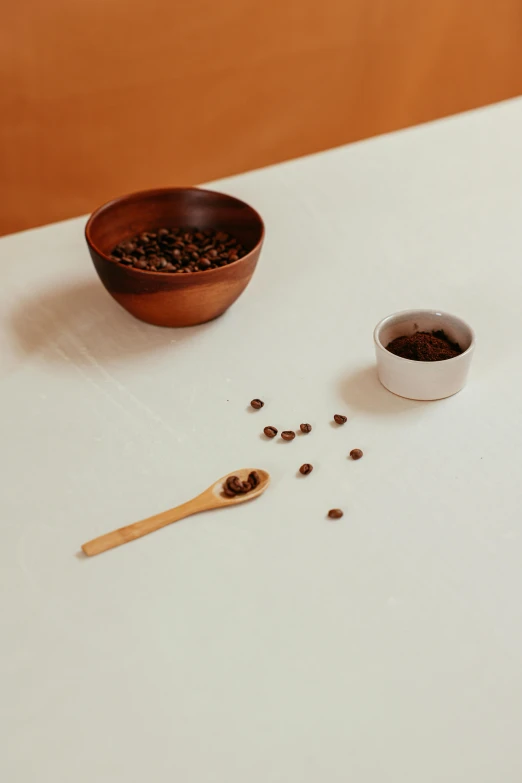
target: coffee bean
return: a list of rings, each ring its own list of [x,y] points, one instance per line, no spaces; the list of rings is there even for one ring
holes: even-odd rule
[[[253,471],[249,473],[248,479],[251,485],[252,489],[259,485],[260,481],[260,479],[259,475],[257,471]]]
[[[294,439],[295,437],[295,432],[293,431],[283,431],[281,434],[281,438],[286,441],[290,441]]]
[[[354,460],[358,460],[363,457],[363,453],[362,450],[358,449],[354,449],[350,451],[350,457]]]
[[[338,519],[342,517],[344,512],[340,509],[330,509],[328,513],[328,517],[332,519]]]
[[[312,465],[308,463],[304,463],[299,469],[299,471],[302,475],[306,475],[312,472],[313,468],[313,466]]]
[[[238,493],[242,492],[242,485],[240,480],[236,475],[228,477],[225,483],[226,487],[231,491]]]
[[[271,426],[268,426],[264,428],[264,433],[267,437],[272,438],[273,438],[277,435],[278,431],[275,427]]]
[[[262,400],[258,399],[253,399],[250,404],[252,408],[256,409],[260,409],[264,406],[264,402]]]
[[[305,433],[309,433],[312,429],[312,427],[310,424],[306,423],[302,423],[301,425],[300,423],[300,428],[301,432]]]
[[[219,232],[211,229],[202,231],[194,228],[186,229],[161,227],[155,231],[147,231],[122,242],[111,251],[111,259],[125,265],[132,264],[135,268],[166,272],[199,272],[233,263],[246,254],[245,250],[236,239],[223,232]],[[137,264],[138,259],[145,261],[145,266]]]
[[[333,418],[336,423],[340,425],[345,424],[347,420],[347,417],[343,415],[337,414],[335,414]]]
[[[226,496],[231,498],[236,497],[237,493],[231,490],[230,490],[225,486],[223,486],[223,492]]]

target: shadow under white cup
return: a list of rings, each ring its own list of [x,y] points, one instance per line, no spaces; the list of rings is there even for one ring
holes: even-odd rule
[[[455,316],[435,310],[407,310],[390,315],[378,323],[374,331],[374,338],[379,380],[386,389],[399,396],[417,400],[434,400],[449,397],[460,391],[465,385],[475,346],[475,337],[472,328],[463,320]],[[398,356],[388,351],[386,347],[391,341],[400,336],[408,336],[418,332],[430,332],[442,329],[451,341],[458,343],[463,353],[450,359],[431,362],[410,360]]]

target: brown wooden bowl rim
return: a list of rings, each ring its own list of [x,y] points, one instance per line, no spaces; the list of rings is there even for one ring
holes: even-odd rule
[[[248,208],[259,221],[261,229],[261,235],[257,243],[246,255],[230,264],[215,269],[199,270],[204,275],[224,273],[231,267],[235,267],[246,262],[253,253],[261,247],[265,236],[265,227],[263,219],[257,210],[246,202],[236,197],[222,192],[194,186],[167,187],[148,189],[129,193],[109,200],[94,210],[88,219],[85,228],[85,238],[90,248],[99,256],[108,262],[128,272],[140,275],[148,276],[152,275],[163,278],[176,278],[179,273],[172,273],[138,269],[132,266],[126,266],[116,261],[98,249],[90,236],[91,226],[102,211],[108,210],[117,204],[126,201],[138,200],[144,196],[156,196],[167,193],[194,191],[222,196]],[[199,274],[198,271],[191,274]],[[187,276],[183,275],[184,280]]]

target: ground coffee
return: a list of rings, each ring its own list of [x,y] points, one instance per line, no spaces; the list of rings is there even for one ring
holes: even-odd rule
[[[432,332],[418,332],[411,335],[398,337],[393,340],[386,346],[388,351],[403,358],[418,361],[427,361],[431,362],[444,360],[452,358],[462,353],[462,350],[458,344],[450,340],[443,330],[435,330]]]

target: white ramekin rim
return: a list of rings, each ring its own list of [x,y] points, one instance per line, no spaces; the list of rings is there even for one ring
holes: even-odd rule
[[[373,334],[374,342],[377,348],[385,352],[399,362],[407,362],[414,365],[435,365],[443,364],[447,366],[448,362],[457,362],[462,360],[474,351],[475,345],[475,332],[468,322],[458,316],[441,310],[426,308],[416,308],[414,309],[408,309],[392,313],[380,320],[375,327]],[[459,322],[470,332],[471,338],[470,344],[467,349],[457,356],[447,359],[442,362],[422,362],[398,356],[387,350],[380,340],[380,334],[388,322],[398,317],[402,317],[406,320],[413,317],[416,315],[424,314],[437,316],[442,319],[447,318]]]

